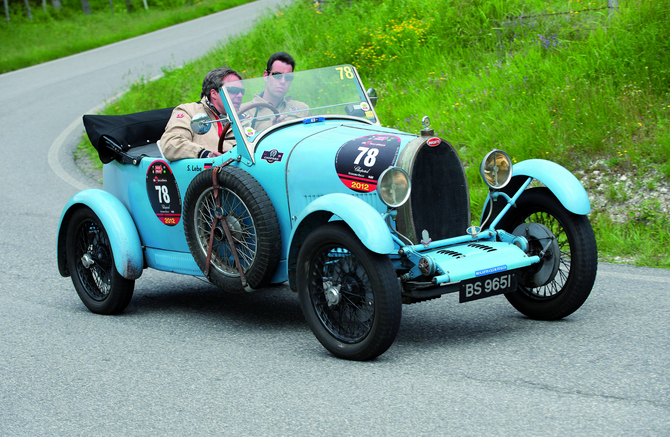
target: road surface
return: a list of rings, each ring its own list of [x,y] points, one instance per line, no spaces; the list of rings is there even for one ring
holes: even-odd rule
[[[165,30],[23,70],[0,75],[1,135],[0,187],[0,435],[84,435],[88,436],[173,435],[324,435],[328,436],[543,435],[670,435],[670,271],[601,263],[593,295],[578,312],[559,322],[535,322],[520,315],[500,296],[460,305],[455,296],[403,307],[403,320],[396,342],[384,355],[371,362],[349,362],[333,358],[317,341],[303,319],[296,296],[282,286],[247,295],[228,295],[197,278],[147,270],[137,282],[133,299],[124,315],[109,317],[90,314],[76,295],[70,279],[59,277],[56,262],[56,231],[61,211],[67,200],[80,189],[98,185],[73,165],[72,152],[82,133],[81,116],[124,90],[134,80],[159,74],[163,66],[176,65],[202,53],[202,41],[216,40],[206,33],[210,27],[218,37],[244,31],[272,1],[261,1]],[[216,26],[224,18],[229,27]]]

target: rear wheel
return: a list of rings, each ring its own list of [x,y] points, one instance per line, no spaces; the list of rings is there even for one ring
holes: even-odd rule
[[[499,227],[509,232],[524,236],[523,231],[528,226],[519,226],[525,223],[536,223],[545,226],[555,238],[559,250],[559,254],[547,253],[547,242],[529,238],[531,255],[544,255],[543,261],[531,273],[519,275],[517,291],[505,295],[511,304],[518,310],[530,318],[544,320],[554,320],[563,318],[577,310],[587,299],[595,282],[597,267],[597,250],[595,238],[589,221],[586,216],[574,214],[566,210],[549,189],[543,187],[526,190],[501,221]],[[546,263],[554,263],[555,255],[559,257],[557,272],[541,286],[534,279],[546,272]]]
[[[301,307],[311,329],[322,345],[337,357],[352,360],[369,360],[385,352],[393,342],[397,334],[401,318],[401,289],[393,265],[388,257],[369,251],[346,224],[334,222],[317,229],[306,238],[299,252],[297,267],[297,285]]]
[[[100,220],[94,212],[88,208],[81,208],[75,212],[70,219],[67,232],[66,253],[68,265],[74,286],[82,301],[89,310],[95,313],[108,315],[121,313],[128,305],[132,297],[134,286],[134,280],[129,280],[121,276],[116,268],[109,238]]]

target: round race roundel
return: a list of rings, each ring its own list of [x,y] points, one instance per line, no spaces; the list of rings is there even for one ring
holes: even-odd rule
[[[349,188],[358,192],[373,192],[377,186],[377,181],[382,172],[395,163],[398,153],[401,141],[399,137],[392,135],[369,135],[346,142],[337,152],[335,161],[336,171],[341,181]]]
[[[156,160],[150,164],[146,177],[146,183],[147,195],[153,210],[160,221],[166,225],[170,226],[174,226],[179,223],[181,216],[181,203],[180,194],[174,176],[166,162],[160,160]]]

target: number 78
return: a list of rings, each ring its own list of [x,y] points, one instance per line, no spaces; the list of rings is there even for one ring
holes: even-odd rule
[[[335,67],[336,70],[339,71],[341,81],[342,80],[343,80],[345,76],[349,79],[353,79],[354,75],[351,67],[347,66],[343,67]]]
[[[379,153],[379,149],[375,148],[370,148],[360,146],[362,147],[358,147],[358,150],[361,151],[353,163],[357,166],[360,162],[362,157],[367,154],[363,162],[366,167],[373,167],[376,161],[376,157]]]

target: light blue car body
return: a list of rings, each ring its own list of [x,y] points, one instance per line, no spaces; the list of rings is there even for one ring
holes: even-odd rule
[[[228,165],[238,167],[249,173],[265,190],[275,210],[281,235],[281,251],[279,265],[270,282],[279,283],[289,280],[292,284],[298,251],[306,236],[313,230],[333,220],[340,220],[347,224],[366,248],[375,253],[389,256],[396,268],[407,280],[420,276],[419,261],[426,262],[436,285],[455,283],[493,272],[518,269],[539,262],[539,257],[525,254],[526,240],[503,231],[483,230],[475,235],[465,234],[441,240],[410,243],[395,231],[394,214],[382,201],[375,190],[361,191],[347,185],[337,170],[338,154],[349,142],[369,136],[393,137],[398,144],[398,151],[390,165],[397,165],[405,148],[426,144],[430,138],[379,126],[372,108],[364,116],[329,115],[281,122],[261,133],[243,133],[238,116],[230,120],[238,146],[216,158],[167,161],[156,146],[155,152],[134,160],[136,165],[112,161],[103,167],[103,189],[84,190],[72,197],[63,210],[58,231],[58,264],[62,275],[69,275],[66,256],[67,229],[72,214],[79,208],[88,208],[96,214],[108,234],[117,271],[126,279],[138,279],[145,268],[199,276],[204,275],[190,252],[184,233],[182,208],[189,185],[198,174],[233,159]],[[543,160],[527,160],[513,166],[514,178],[525,180],[524,189],[531,178],[542,182],[571,213],[584,215],[590,211],[590,203],[585,190],[571,173],[557,164]],[[155,196],[170,204],[170,213],[157,212]],[[220,93],[227,113],[236,113],[230,106],[229,99],[221,88]],[[445,247],[462,255],[456,259],[445,254]],[[484,241],[494,252],[477,247],[477,241]],[[156,181],[160,179],[171,188],[164,192]],[[359,95],[363,106],[372,104],[366,97]],[[431,187],[412,186],[412,190],[427,190]],[[458,186],[467,190],[467,181],[461,181]],[[337,68],[342,76],[347,67]]]
[[[395,239],[382,215],[388,210],[375,193],[355,193],[339,180],[333,163],[338,149],[350,139],[363,134],[391,134],[401,138],[401,149],[418,136],[370,124],[356,123],[346,120],[327,120],[308,124],[298,122],[290,123],[259,140],[254,154],[255,163],[248,165],[246,160],[229,164],[244,169],[264,187],[276,211],[282,236],[282,254],[280,264],[272,282],[279,283],[289,279],[289,257],[297,254],[296,237],[301,229],[311,229],[330,220],[342,220],[352,229],[363,244],[373,252],[396,257],[403,244]],[[202,275],[191,254],[184,236],[183,220],[170,227],[157,218],[148,199],[147,173],[150,167],[157,164],[168,166],[174,176],[182,205],[189,185],[195,176],[208,167],[219,165],[230,157],[243,156],[246,150],[238,151],[237,147],[215,159],[187,159],[170,163],[161,157],[143,157],[137,166],[113,162],[104,166],[103,190],[95,189],[85,190],[74,195],[64,208],[59,226],[59,259],[65,256],[62,241],[67,222],[75,208],[87,206],[100,218],[110,240],[117,270],[126,279],[138,279],[143,267],[191,275]],[[545,160],[529,160],[514,165],[514,177],[532,177],[546,185],[568,210],[576,214],[587,214],[590,210],[588,196],[578,180],[561,166]],[[434,242],[427,246],[415,248],[418,255],[431,255],[437,264],[450,263],[448,283],[470,278],[478,271],[505,265],[507,269],[519,268],[538,261],[508,242],[488,242],[500,246],[500,260],[485,260],[484,256],[470,256],[456,261],[443,259],[436,251],[444,242]],[[282,155],[282,160],[271,162],[259,158],[263,152],[272,150]]]
[[[399,132],[372,125],[362,125],[345,120],[332,120],[308,125],[298,122],[283,128],[278,134],[267,136],[260,141],[256,154],[260,156],[264,150],[276,150],[285,157],[281,162],[268,162],[259,158],[251,167],[241,162],[230,163],[247,171],[263,186],[271,200],[277,214],[282,235],[282,260],[273,282],[284,282],[288,277],[286,258],[296,230],[314,220],[314,212],[325,212],[346,222],[369,249],[377,253],[391,253],[395,246],[381,214],[386,208],[375,193],[358,194],[351,191],[337,179],[332,161],[338,148],[352,136],[352,130],[366,129],[372,132]],[[168,226],[158,219],[149,202],[146,179],[148,169],[157,163],[168,166],[175,178],[182,204],[189,185],[196,175],[207,168],[221,164],[229,158],[238,155],[235,149],[215,159],[188,159],[170,162],[161,157],[143,157],[137,166],[112,162],[105,165],[103,175],[103,189],[90,189],[79,192],[69,200],[62,213],[59,226],[59,259],[65,258],[62,241],[65,237],[66,224],[74,209],[83,206],[90,208],[101,220],[109,236],[117,270],[126,279],[137,279],[141,274],[141,266],[190,275],[202,275],[190,252],[185,238],[182,219],[175,226]],[[404,141],[408,142],[417,136],[403,134]],[[317,154],[324,159],[314,159]]]

